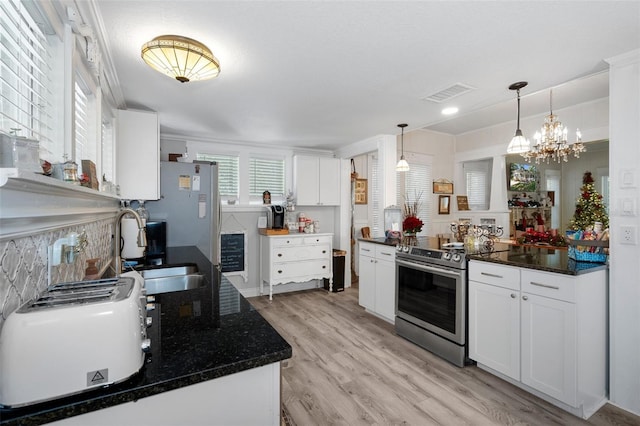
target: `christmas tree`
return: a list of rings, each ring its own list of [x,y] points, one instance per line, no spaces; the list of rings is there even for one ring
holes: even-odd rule
[[[581,188],[581,192],[576,201],[575,213],[569,224],[569,230],[584,230],[588,228],[593,228],[594,222],[601,222],[604,229],[608,228],[609,220],[605,207],[602,200],[602,196],[594,189],[594,181],[590,171],[585,171],[583,178],[583,184]]]

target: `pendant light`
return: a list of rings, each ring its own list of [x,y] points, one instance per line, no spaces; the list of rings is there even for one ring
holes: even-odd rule
[[[509,86],[509,90],[516,90],[517,94],[517,128],[514,136],[508,146],[507,151],[508,154],[521,154],[530,150],[530,142],[524,137],[520,128],[520,90],[528,85],[528,82],[524,81],[514,83]]]
[[[408,162],[406,161],[404,156],[403,141],[404,128],[408,125],[403,123],[404,124],[399,124],[396,126],[401,128],[401,156],[396,166],[396,171],[401,172],[405,172],[410,170],[410,168]]]

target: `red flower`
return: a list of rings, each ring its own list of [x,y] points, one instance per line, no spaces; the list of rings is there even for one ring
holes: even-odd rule
[[[415,232],[416,233],[420,232],[424,223],[418,218],[415,216],[408,216],[404,219],[403,224],[403,231],[411,232]]]

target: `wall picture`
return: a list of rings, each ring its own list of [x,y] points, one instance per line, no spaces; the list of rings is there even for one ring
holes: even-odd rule
[[[367,204],[368,200],[367,199],[367,179],[355,179],[355,204]]]
[[[449,214],[450,212],[450,196],[446,195],[440,195],[439,198],[439,204],[438,213],[441,214]]]
[[[441,179],[433,182],[433,193],[436,194],[453,194],[453,183],[443,179]]]
[[[538,171],[535,165],[518,163],[511,163],[509,169],[509,190],[520,192],[533,192],[537,190]]]
[[[457,200],[458,210],[460,211],[469,210],[468,200],[467,196],[457,196]]]

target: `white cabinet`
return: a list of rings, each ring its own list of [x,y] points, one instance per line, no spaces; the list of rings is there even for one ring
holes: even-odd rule
[[[364,307],[369,311],[378,315],[391,322],[395,322],[395,305],[396,301],[395,272],[395,247],[361,241],[359,253],[359,304]]]
[[[295,282],[305,282],[317,279],[329,279],[331,286],[333,277],[332,264],[332,242],[333,234],[328,233],[318,234],[293,234],[278,236],[260,236],[260,294],[263,294],[264,283],[269,284],[269,298],[272,299],[274,285]]]
[[[296,197],[296,204],[302,206],[324,205],[329,206],[336,206],[340,204],[340,159],[326,157],[294,156],[294,189]]]
[[[157,113],[144,111],[118,110],[117,114],[116,161],[116,180],[120,188],[120,198],[132,200],[159,200],[159,166],[160,162],[159,125]]]
[[[480,367],[490,371],[576,415],[587,418],[606,402],[607,340],[607,279],[605,269],[574,276],[474,261],[469,262],[469,357],[477,362]]]

